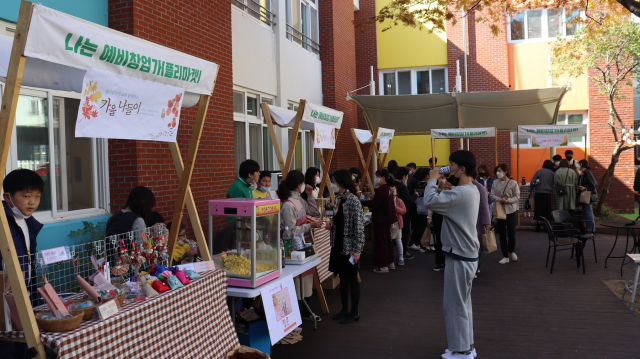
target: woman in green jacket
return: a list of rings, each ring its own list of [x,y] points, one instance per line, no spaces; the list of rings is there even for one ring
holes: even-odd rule
[[[566,210],[573,216],[575,215],[576,193],[577,195],[576,188],[578,181],[576,171],[570,168],[569,163],[566,159],[560,161],[560,166],[555,173],[554,178],[554,184],[558,189],[561,186],[566,186],[567,190],[566,194],[561,196],[557,196],[557,202],[558,210]]]

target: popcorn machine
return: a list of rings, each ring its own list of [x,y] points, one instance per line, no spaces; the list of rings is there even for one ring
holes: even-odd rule
[[[273,200],[238,198],[236,199],[228,199],[210,200],[209,233],[210,248],[215,248],[218,254],[214,255],[214,260],[217,268],[225,270],[228,277],[228,285],[233,286],[255,288],[280,276],[282,252],[280,246],[280,203],[278,199]],[[225,229],[214,236],[212,230],[213,216],[227,217]]]

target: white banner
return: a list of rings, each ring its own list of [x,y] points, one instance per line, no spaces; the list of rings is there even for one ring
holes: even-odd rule
[[[381,128],[381,126],[378,130],[377,138],[380,139],[385,138],[390,140],[393,139],[395,131],[394,129]]]
[[[303,121],[318,123],[329,125],[333,127],[340,128],[344,116],[343,112],[339,111],[326,107],[314,104],[310,102],[306,102],[303,117]]]
[[[314,148],[329,149],[335,149],[336,137],[335,135],[336,127],[331,126],[320,123],[314,123]]]
[[[440,138],[471,138],[496,137],[496,129],[493,127],[489,128],[466,128],[444,129],[431,129],[431,137],[435,139]]]
[[[521,136],[532,136],[532,147],[559,147],[568,146],[569,142],[570,142],[569,137],[582,136],[586,136],[587,125],[583,124],[579,124],[575,125],[566,125],[544,126],[518,126],[518,134]]]
[[[25,56],[86,70],[93,68],[100,69],[141,79],[180,87],[190,92],[210,95],[219,69],[217,64],[142,40],[68,15],[38,4],[34,6],[24,54]]]
[[[379,154],[380,153],[388,153],[389,151],[390,138],[380,138]]]
[[[75,137],[88,137],[162,141],[167,142],[175,142],[178,129],[181,106],[184,95],[184,89],[177,87],[155,83],[126,76],[95,69],[91,69],[86,72],[84,80],[84,97],[81,101],[76,126]]]
[[[291,275],[273,284],[265,284],[261,290],[261,295],[264,306],[264,309],[272,346],[293,330],[301,325],[301,317],[296,294],[296,290]]]

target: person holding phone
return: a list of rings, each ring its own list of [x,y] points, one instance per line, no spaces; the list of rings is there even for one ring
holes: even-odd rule
[[[334,175],[338,189],[336,201],[336,211],[331,222],[326,224],[331,233],[330,238],[331,249],[329,263],[329,271],[336,273],[340,276],[340,290],[342,310],[333,317],[334,320],[341,320],[340,324],[347,324],[360,320],[359,310],[360,286],[358,279],[359,259],[365,242],[364,229],[364,214],[362,206],[356,195],[356,188],[351,175],[348,170],[337,170]],[[348,302],[349,294],[351,294],[351,309],[349,310]]]

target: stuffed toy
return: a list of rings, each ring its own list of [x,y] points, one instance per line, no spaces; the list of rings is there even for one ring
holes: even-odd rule
[[[166,291],[171,289],[171,288],[159,280],[153,282],[152,287],[155,290],[159,293],[162,293]]]

